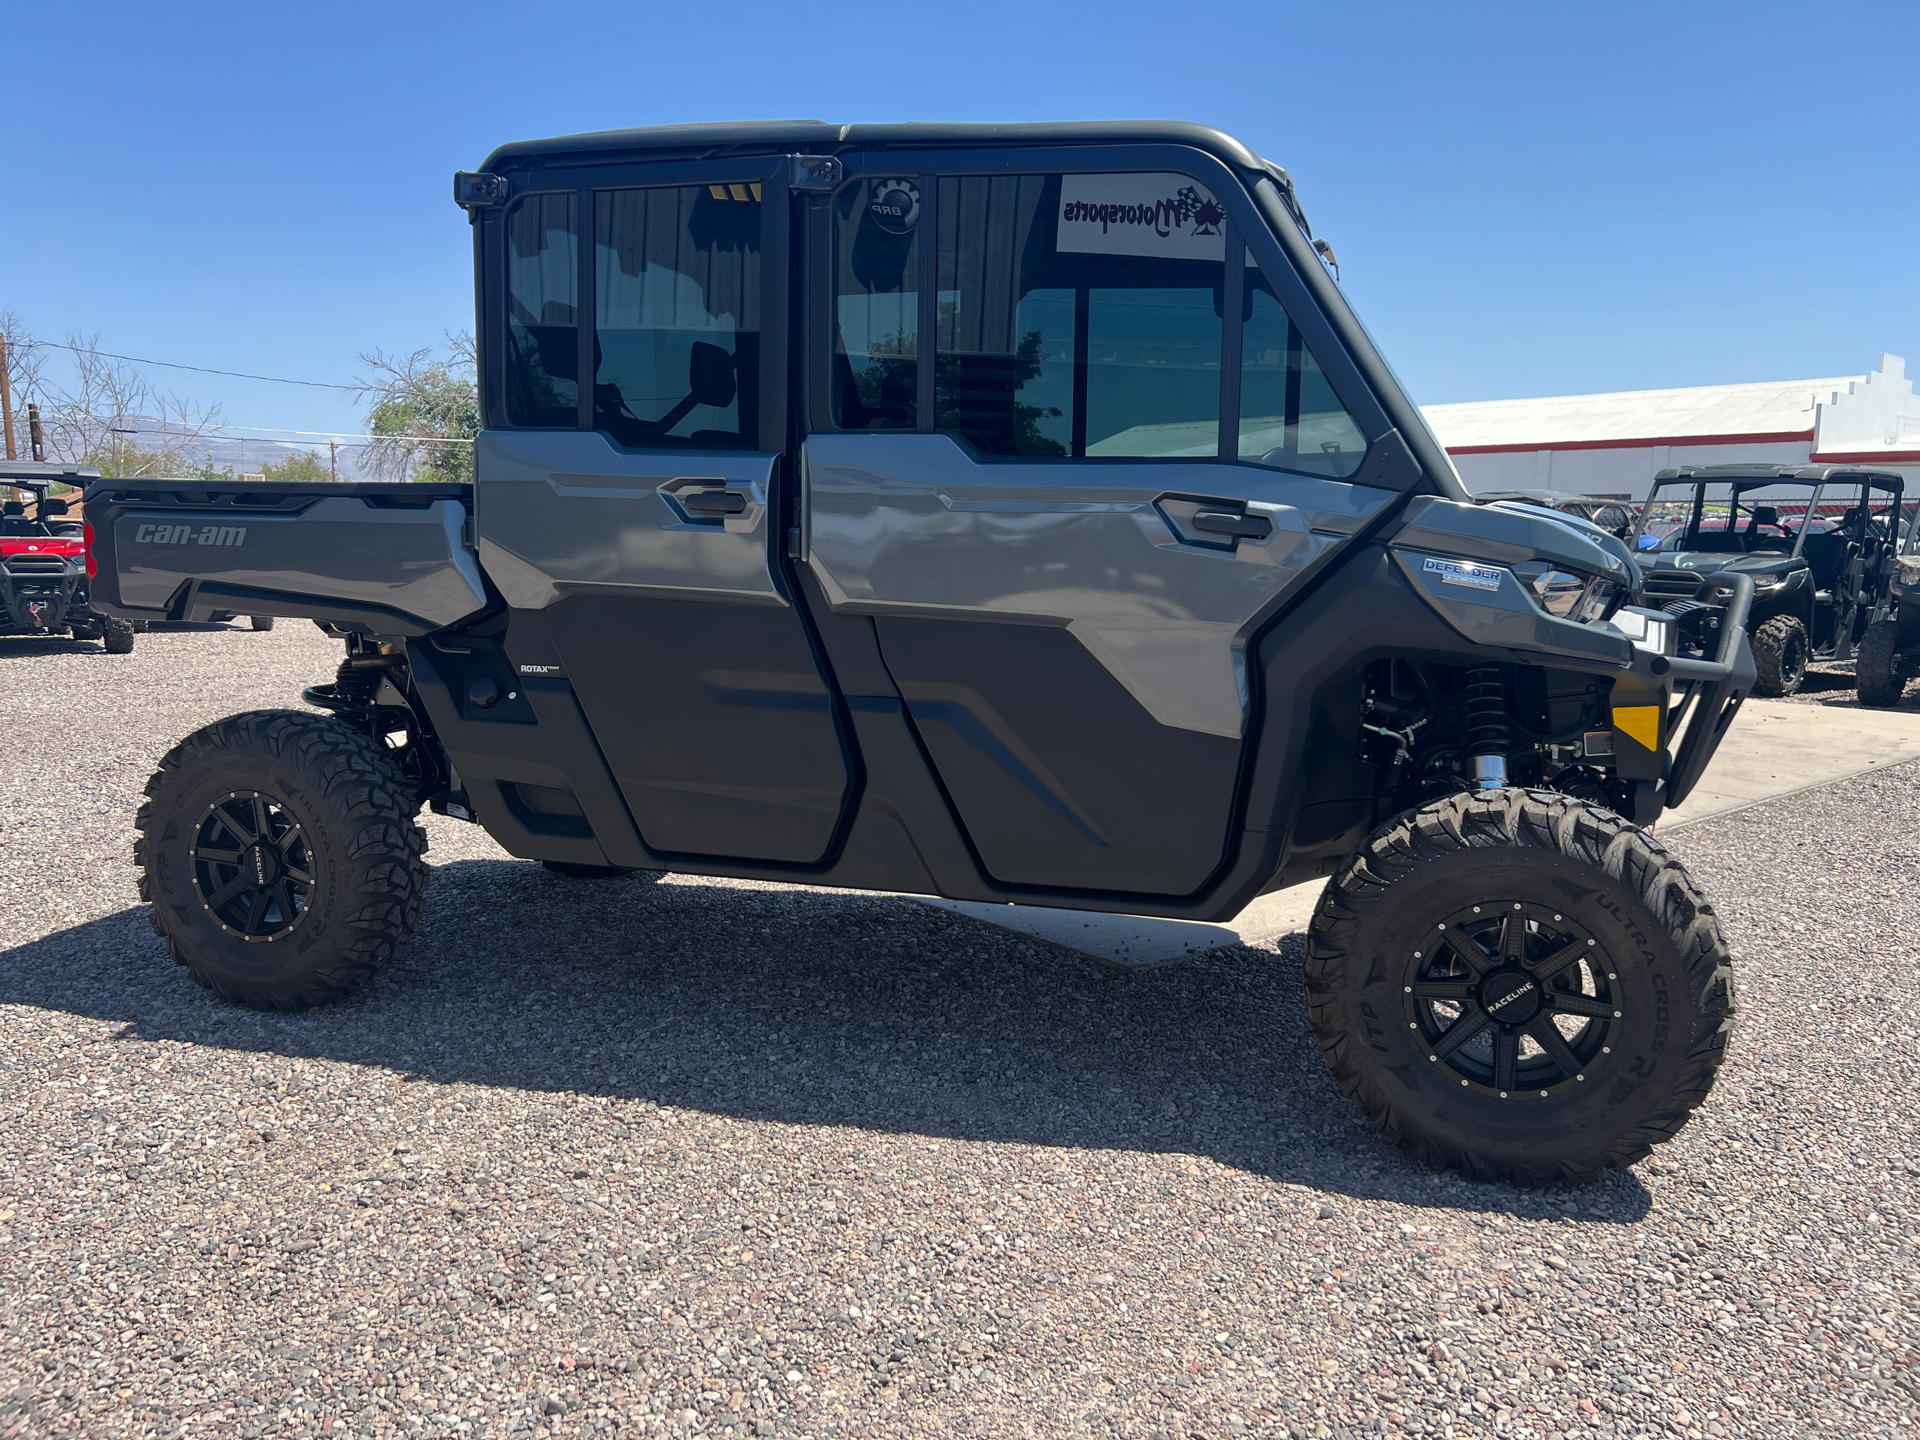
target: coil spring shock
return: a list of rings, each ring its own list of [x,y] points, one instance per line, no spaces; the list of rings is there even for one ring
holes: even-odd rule
[[[1466,728],[1475,789],[1500,789],[1507,784],[1507,753],[1509,741],[1503,671],[1497,666],[1481,666],[1467,670],[1464,689]]]

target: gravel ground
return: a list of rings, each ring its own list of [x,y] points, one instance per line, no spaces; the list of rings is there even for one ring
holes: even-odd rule
[[[1424,1173],[1376,1143],[1326,1077],[1305,1030],[1298,937],[1135,974],[903,900],[702,880],[571,882],[503,856],[474,828],[432,818],[434,881],[418,940],[351,1003],[302,1016],[259,1016],[215,1003],[166,962],[135,899],[129,819],[157,755],[197,723],[292,696],[331,669],[333,646],[291,622],[269,635],[207,630],[146,635],[131,658],[46,642],[0,640],[0,720],[13,740],[0,800],[0,1440],[66,1435],[1126,1435],[1914,1436],[1919,1372],[1920,768],[1903,767],[1686,828],[1673,837],[1720,904],[1741,966],[1742,1032],[1710,1106],[1652,1162],[1584,1190],[1536,1195]]]

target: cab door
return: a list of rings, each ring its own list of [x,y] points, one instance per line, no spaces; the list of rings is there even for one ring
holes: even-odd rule
[[[659,854],[809,865],[827,855],[848,800],[852,767],[829,686],[779,564],[791,476],[786,465],[788,203],[783,157],[596,170],[553,190],[534,171],[492,226],[487,255],[489,426],[477,442],[477,548],[511,609],[506,646],[520,673],[571,687],[647,846]]]
[[[812,240],[825,255],[811,341],[822,382],[806,445],[804,556],[829,610],[871,617],[890,676],[988,875],[1006,887],[1182,896],[1201,890],[1226,854],[1254,703],[1247,649],[1261,625],[1410,481],[1379,459],[1398,442],[1346,368],[1340,383],[1279,297],[1293,287],[1245,249],[1246,197],[1218,164],[1192,152],[1134,157],[1109,149],[1052,157],[1020,152],[937,158],[920,172],[874,157],[823,205]]]

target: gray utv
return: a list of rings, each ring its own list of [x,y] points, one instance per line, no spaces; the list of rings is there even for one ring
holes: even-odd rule
[[[1645,594],[1707,640],[1732,594],[1731,575],[1750,576],[1755,591],[1748,622],[1757,670],[1755,695],[1789,696],[1801,688],[1811,660],[1843,662],[1854,657],[1873,621],[1887,613],[1904,482],[1900,474],[1841,467],[1734,464],[1664,470],[1657,475],[1633,535],[1645,574]]]
[[[311,618],[344,643],[338,674],[304,692],[314,710],[249,712],[202,729],[164,758],[138,819],[142,892],[171,953],[201,984],[249,1005],[292,1009],[341,996],[394,956],[422,912],[422,807],[481,825],[512,853],[584,877],[667,871],[1215,921],[1276,888],[1325,879],[1305,969],[1312,1028],[1337,1079],[1385,1135],[1431,1163],[1543,1184],[1632,1163],[1678,1130],[1714,1080],[1733,1006],[1728,952],[1710,905],[1647,826],[1697,782],[1752,678],[1742,587],[1708,645],[1687,649],[1671,616],[1636,606],[1637,566],[1620,541],[1578,520],[1520,506],[1477,507],[1322,265],[1287,173],[1216,130],[1173,124],[860,127],[797,121],[634,130],[506,146],[454,186],[473,228],[483,420],[472,486],[148,481],[108,487],[100,548],[103,592],[127,617],[197,619],[218,611]]]

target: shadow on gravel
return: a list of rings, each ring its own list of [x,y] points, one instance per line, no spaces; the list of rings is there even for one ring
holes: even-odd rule
[[[1328,1077],[1306,1026],[1297,938],[1278,951],[1233,946],[1156,970],[1127,971],[900,898],[635,877],[596,881],[562,879],[533,864],[487,860],[436,866],[425,919],[407,951],[360,994],[337,1006],[296,1015],[258,1014],[215,1001],[167,962],[138,907],[0,953],[0,1001],[127,1023],[123,1039],[163,1039],[388,1068],[417,1081],[603,1094],[761,1121],[1020,1143],[1204,1155],[1257,1174],[1330,1192],[1530,1215],[1552,1210],[1610,1223],[1637,1220],[1651,1207],[1648,1192],[1627,1173],[1551,1199],[1425,1172],[1379,1142]]]
[[[67,636],[29,635],[0,635],[0,660],[30,658],[48,655],[67,655],[92,656],[107,660],[121,660],[121,656],[108,656],[98,642],[77,641]]]

